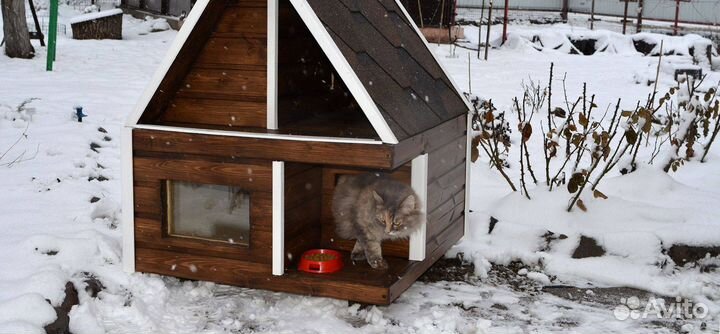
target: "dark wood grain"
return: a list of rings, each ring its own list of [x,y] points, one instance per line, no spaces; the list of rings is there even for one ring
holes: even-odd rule
[[[140,119],[140,123],[148,124],[154,122],[158,117],[167,107],[174,94],[180,87],[192,64],[202,49],[208,37],[211,33],[220,17],[225,7],[225,1],[210,1],[200,17],[197,23],[180,50],[177,56],[165,75],[158,88],[154,93],[143,114]]]
[[[428,190],[427,208],[431,211],[465,188],[465,164],[461,163],[453,168],[451,171],[446,174],[430,180],[429,179]]]
[[[248,71],[224,69],[215,69],[193,68],[187,76],[182,87],[180,87],[177,93],[179,97],[191,96],[195,97],[200,96],[205,96],[220,99],[236,100],[256,102],[265,100],[267,91],[266,84],[267,75],[265,71]]]
[[[251,262],[264,263],[271,263],[271,252],[266,250],[266,247],[258,247],[250,248],[250,245],[238,243],[234,244],[222,242],[191,238],[168,236],[163,229],[161,221],[146,219],[135,219],[136,247],[169,251],[176,253],[182,253],[240,260]],[[251,231],[251,239],[254,244],[259,245],[265,245],[272,242],[272,236],[270,232],[260,231]]]
[[[136,248],[137,261],[136,268],[141,271],[198,280],[205,280],[234,285],[300,294],[337,298],[366,303],[385,305],[391,302],[388,291],[408,269],[412,262],[397,258],[387,257],[391,269],[385,271],[372,269],[366,264],[352,264],[345,254],[345,268],[338,273],[321,275],[305,273],[289,268],[283,276],[271,276],[271,267],[267,265],[235,260],[169,252],[156,249]]]
[[[464,115],[443,123],[431,129],[402,141],[395,146],[394,165],[400,166],[410,161],[421,154],[427,153],[431,153],[446,145],[461,136],[464,136],[466,132],[466,116]]]
[[[236,127],[256,127],[265,128],[267,121],[267,106],[265,102],[256,102],[229,100],[213,99],[188,98],[176,97],[165,112],[162,114],[158,123],[161,124],[172,122],[179,123],[189,123],[225,126],[229,128]]]
[[[267,58],[267,41],[265,37],[257,38],[251,38],[247,37],[243,38],[211,37],[205,45],[203,50],[198,57],[194,66],[201,67],[205,64],[228,64],[247,65],[266,66]],[[236,24],[235,27],[243,27],[245,24]],[[264,20],[262,21],[263,29],[266,24]]]
[[[391,167],[392,146],[385,145],[313,142],[252,138],[229,137],[216,135],[203,135],[164,131],[135,129],[133,133],[133,148],[137,151],[198,154],[228,157],[247,158],[345,166],[364,166],[368,168],[387,169]]]
[[[454,167],[465,163],[466,155],[466,148],[467,138],[463,135],[434,151],[429,154],[428,169],[428,178],[432,180],[451,171]]]
[[[255,38],[266,36],[267,24],[267,12],[266,3],[258,3],[255,8],[247,5],[242,7],[238,6],[227,6],[217,25],[214,33],[226,33],[237,34],[241,36]],[[237,23],[242,22],[242,24]]]
[[[134,161],[134,178],[141,180],[171,180],[186,181],[205,184],[228,185],[234,185],[247,190],[269,192],[272,188],[272,170],[269,162],[263,165],[257,164],[245,164],[219,163],[195,160],[177,160],[136,157]]]

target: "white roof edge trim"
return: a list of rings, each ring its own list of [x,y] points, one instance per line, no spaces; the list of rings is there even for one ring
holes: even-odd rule
[[[169,49],[140,98],[126,121],[126,126],[132,126],[136,125],[146,108],[174,61],[177,57],[182,47],[186,42],[188,38],[208,4],[210,0],[198,0],[195,4],[186,18],[182,26]]]
[[[428,42],[422,33],[414,22],[414,21],[406,9],[399,0],[395,0],[395,1],[406,17],[411,25],[422,40],[426,47],[440,67],[443,72],[449,80],[453,87],[456,91],[466,106],[468,111],[472,110],[473,108],[470,103],[464,95],[462,90],[459,87],[453,78],[449,73],[443,64],[436,55],[430,47]]]
[[[356,138],[329,137],[313,136],[267,133],[259,133],[221,130],[193,128],[177,127],[158,125],[151,125],[140,124],[132,126],[127,126],[136,129],[140,129],[182,133],[197,134],[222,136],[260,139],[283,140],[307,142],[341,143],[356,144],[363,144],[380,145],[384,142],[372,139]]]
[[[304,23],[318,43],[324,53],[328,58],[356,100],[380,138],[384,143],[393,144],[397,144],[398,140],[388,125],[384,117],[361,81],[333,40],[329,33],[316,14],[306,0],[290,0],[293,6],[298,12]]]

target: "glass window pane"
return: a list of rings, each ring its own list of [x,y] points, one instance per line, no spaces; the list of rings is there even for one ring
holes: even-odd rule
[[[175,236],[197,238],[247,245],[249,240],[250,200],[250,193],[239,188],[231,186],[198,184],[178,181],[168,181],[169,210],[168,231],[170,235]]]

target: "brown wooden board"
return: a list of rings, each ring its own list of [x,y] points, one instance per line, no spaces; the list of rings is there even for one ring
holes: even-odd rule
[[[426,233],[427,235],[432,236],[444,230],[448,225],[456,220],[460,215],[464,214],[464,206],[465,188],[463,187],[462,189],[437,207],[429,210],[427,218],[428,223]]]
[[[183,63],[183,69],[174,70],[174,65],[164,81],[172,79],[175,83],[168,95],[172,95],[172,101],[152,106],[158,110],[147,111],[141,123],[158,124],[171,124],[176,123],[189,124],[193,127],[200,127],[210,125],[237,129],[243,127],[266,127],[266,69],[267,53],[266,48],[267,10],[265,2],[255,1],[212,1],[214,6],[229,4],[222,12],[199,22],[206,35],[193,39],[193,52],[182,61],[176,59],[175,63]]]
[[[264,164],[250,163],[218,163],[199,160],[178,160],[135,157],[134,162],[134,169],[133,174],[135,179],[140,181],[171,180],[188,181],[206,184],[235,185],[250,191],[262,191],[269,192],[272,188],[272,170],[269,163]]]
[[[465,164],[459,164],[446,174],[433,179],[429,180],[427,205],[429,212],[433,210],[456,194],[464,189],[465,185]]]
[[[187,76],[183,84],[180,88],[177,93],[179,97],[189,97],[219,99],[253,102],[265,102],[267,93],[266,82],[267,75],[265,71],[250,71],[223,69],[215,69],[193,68]]]
[[[215,33],[234,34],[244,37],[257,38],[266,36],[267,20],[267,10],[264,3],[258,3],[257,7],[235,6],[228,6],[221,17],[215,30]],[[241,22],[244,24],[237,24]]]
[[[393,294],[389,292],[406,273],[414,274],[418,269],[412,270],[419,264],[402,258],[388,257],[389,270],[373,270],[365,263],[352,264],[348,257],[348,253],[344,254],[345,266],[342,271],[332,274],[309,274],[290,268],[281,276],[272,276],[270,265],[214,257],[177,253],[138,247],[136,251],[137,262],[136,267],[139,271],[173,276],[190,279],[211,281],[227,284],[307,295],[330,297],[372,304],[387,305],[400,294]]]
[[[320,223],[322,180],[322,168],[318,166],[309,166],[310,168],[295,174],[285,174],[285,251],[288,255],[286,266],[293,264],[293,260],[299,259],[301,253],[312,248],[318,248],[320,244]]]
[[[405,164],[421,154],[426,153],[430,153],[435,151],[461,136],[466,136],[466,114],[441,124],[429,130],[402,141],[395,146],[394,165],[399,166]]]
[[[214,1],[209,2],[192,31],[165,75],[158,88],[154,93],[143,114],[140,119],[140,123],[147,124],[152,124],[167,107],[170,101],[180,87],[193,62],[197,57],[216,24],[225,7],[225,1]]]
[[[267,122],[266,111],[267,107],[265,102],[254,102],[213,99],[197,99],[176,97],[167,110],[161,116],[158,124],[171,123],[189,123],[213,125],[232,127],[265,127]]]
[[[204,64],[222,64],[245,65],[266,66],[267,56],[267,41],[265,37],[257,38],[239,38],[211,37],[205,45],[203,50],[198,57],[194,66],[200,67]],[[243,25],[236,22],[236,26],[243,26]],[[267,24],[263,20],[263,25]],[[266,9],[261,10],[266,11]]]
[[[252,158],[257,159],[345,166],[364,166],[368,168],[385,169],[390,169],[392,165],[393,146],[388,145],[311,142],[254,138],[232,137],[216,135],[205,135],[154,130],[134,129],[133,134],[133,147],[135,152],[149,152],[206,155],[227,158]]]
[[[431,180],[436,178],[441,175],[444,175],[458,165],[465,163],[466,155],[466,150],[467,138],[464,134],[456,139],[432,152],[429,154],[428,169],[428,178]]]

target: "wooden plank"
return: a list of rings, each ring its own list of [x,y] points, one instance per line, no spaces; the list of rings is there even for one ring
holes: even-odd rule
[[[307,226],[303,229],[297,232],[291,237],[286,236],[285,247],[287,254],[286,267],[296,268],[302,253],[310,249],[318,248],[320,244],[320,228],[319,223],[317,220],[316,223]]]
[[[267,28],[266,26],[267,14],[266,3],[258,3],[256,7],[250,7],[228,6],[223,13],[215,29],[215,33],[234,33],[247,34],[247,36],[265,37]]]
[[[286,239],[289,243],[296,236],[303,233],[305,229],[318,228],[315,246],[319,245],[319,233],[321,206],[322,176],[322,168],[319,166],[314,166],[292,176],[286,176],[285,201],[286,211],[285,220],[286,234]]]
[[[207,6],[199,18],[197,23],[184,44],[153,95],[140,118],[140,123],[151,123],[158,118],[159,114],[165,110],[171,99],[182,83],[192,64],[201,50],[219,18],[225,7],[225,1],[209,1]]]
[[[459,217],[463,215],[465,206],[463,192],[460,192],[458,198],[462,201],[458,203],[453,203],[453,201],[447,201],[447,207],[442,206],[433,212],[428,218],[428,222],[427,239],[428,239],[444,230],[446,228]]]
[[[285,221],[286,227],[286,239],[289,239],[303,232],[304,229],[320,225],[321,221],[320,217],[321,211],[321,203],[319,199],[317,200],[309,201],[306,205],[302,205],[286,211],[286,217]]]
[[[194,238],[190,238],[167,236],[166,231],[163,231],[163,225],[161,221],[135,218],[136,247],[161,250],[198,255],[209,256],[232,259],[238,259],[251,262],[264,263],[270,263],[270,252],[262,248],[258,249],[252,249],[246,244],[233,244]],[[259,231],[252,231],[252,242],[259,244],[269,243],[272,237],[269,232]]]
[[[189,279],[211,281],[226,284],[306,295],[329,297],[382,305],[388,304],[388,288],[397,278],[396,274],[371,270],[366,266],[356,267],[349,265],[341,272],[336,274],[322,275],[302,273],[295,270],[288,270],[284,276],[272,276],[270,267],[266,265],[234,260],[176,253],[142,248],[138,248],[136,252],[137,256],[137,271],[180,277]],[[409,262],[398,259],[388,259],[392,266],[404,271]]]
[[[244,283],[248,282],[251,276],[264,275],[270,275],[270,265],[266,264],[197,255],[137,247],[136,252],[136,269],[141,272],[154,273],[186,278],[240,285],[249,285]]]
[[[143,213],[156,216],[161,216],[161,203],[160,182],[154,182],[153,186],[148,187],[144,186],[134,186],[134,209],[136,213]]]
[[[285,176],[286,178],[290,178],[308,170],[309,169],[316,168],[318,167],[310,164],[296,163],[286,163],[286,171]]]
[[[429,167],[428,175],[429,181],[449,172],[453,168],[458,165],[465,162],[467,138],[463,135],[429,154]]]
[[[165,112],[161,116],[158,123],[162,124],[168,122],[205,124],[234,127],[264,127],[266,119],[266,103],[262,102],[238,101],[229,100],[189,98],[176,97]]]
[[[246,164],[218,163],[199,160],[159,159],[154,158],[136,157],[134,161],[134,177],[139,180],[174,180],[217,185],[235,185],[250,191],[264,191],[269,192],[271,188],[272,176],[269,163],[264,165],[256,164]]]
[[[428,251],[436,252],[437,250],[441,250],[443,246],[450,242],[454,244],[461,238],[464,231],[464,215],[461,215],[447,227],[442,231],[434,236],[428,238],[427,247]],[[442,257],[442,254],[438,255]]]
[[[254,138],[232,137],[151,130],[137,129],[132,132],[135,151],[142,151],[212,155],[224,157],[232,156],[238,158],[252,158],[268,160],[281,160],[293,162],[347,166],[364,166],[368,168],[387,169],[391,166],[391,146],[387,145],[312,142]]]
[[[259,65],[265,65],[267,57],[267,43],[265,38],[239,38],[211,37],[205,45],[194,66],[198,66],[202,67],[202,64],[222,64]],[[243,24],[236,24],[237,28],[243,26]]]
[[[266,96],[266,71],[249,71],[214,69],[193,68],[185,79],[182,86],[177,91],[178,96],[185,97],[200,97],[205,96],[209,98],[242,100],[262,102]]]
[[[428,200],[427,209],[431,212],[440,205],[459,192],[464,189],[465,181],[465,163],[461,163],[453,168],[451,171],[446,174],[430,180],[428,186]]]
[[[461,136],[466,133],[466,115],[464,115],[448,121],[414,136],[404,140],[396,145],[393,158],[393,166],[400,166],[406,164],[417,156],[424,153],[431,153]]]

